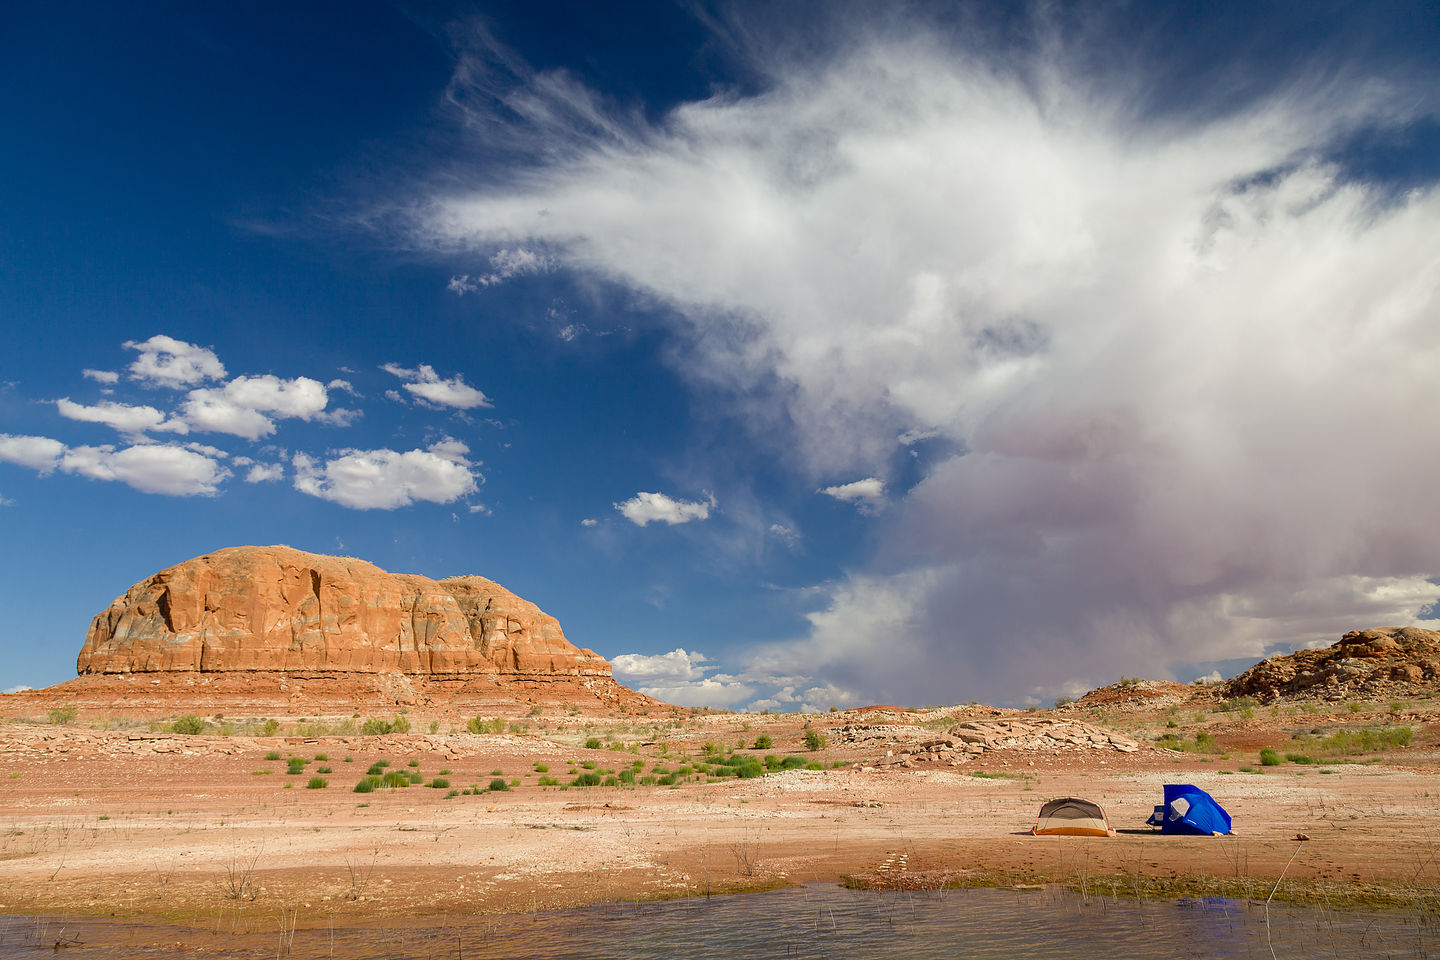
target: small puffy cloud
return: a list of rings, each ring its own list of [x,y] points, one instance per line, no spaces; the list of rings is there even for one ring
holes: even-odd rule
[[[633,523],[642,527],[652,522],[662,522],[671,526],[708,518],[711,510],[718,505],[714,495],[709,493],[704,501],[687,501],[674,499],[662,493],[648,492],[638,492],[635,496],[623,502],[614,504],[615,509]]]
[[[33,687],[23,684],[10,687],[1,692],[5,694],[13,694],[28,691],[34,689]]]
[[[458,374],[450,379],[441,379],[431,366],[422,364],[417,369],[408,369],[392,363],[382,365],[384,370],[408,382],[403,385],[404,389],[416,397],[435,405],[466,409],[478,407],[489,407],[494,406],[483,392],[464,383],[462,376]]]
[[[350,426],[362,417],[364,412],[356,409],[337,408],[314,415],[314,420],[328,425],[342,428]]]
[[[43,475],[53,472],[59,466],[59,460],[65,449],[65,445],[59,441],[47,437],[19,435],[0,434],[0,462],[7,462],[31,468]]]
[[[477,490],[477,476],[471,469],[476,465],[465,458],[469,448],[457,441],[447,440],[424,449],[399,452],[387,449],[341,451],[339,456],[322,464],[303,454],[295,454],[291,461],[295,471],[294,487],[302,492],[355,509],[397,509],[419,500],[437,503],[448,503]]]
[[[270,375],[238,376],[225,385],[225,397],[238,406],[275,415],[280,418],[296,418],[308,420],[324,410],[328,401],[326,387],[317,381],[303,376],[289,381]]]
[[[348,380],[336,378],[332,380],[325,385],[328,390],[339,390],[356,397],[361,397],[358,392]]]
[[[87,368],[82,370],[82,374],[84,377],[105,385],[112,385],[118,382],[119,378],[119,372],[91,369]]]
[[[594,518],[583,518],[580,524],[585,527],[593,527],[598,524],[598,520]]]
[[[60,470],[103,481],[117,480],[143,492],[177,496],[214,495],[220,485],[231,474],[216,460],[178,445],[164,444],[142,444],[118,450],[109,445],[67,448],[61,459]]]
[[[453,276],[446,285],[448,290],[462,296],[502,282],[513,277],[547,271],[554,268],[553,259],[524,248],[502,249],[490,258],[491,272],[473,277],[469,274]]]
[[[1221,682],[1224,679],[1218,670],[1212,670],[1211,673],[1195,678],[1193,682],[1197,684],[1213,684]]]
[[[14,501],[0,494],[0,507],[6,507],[14,505]]]
[[[182,434],[188,433],[188,426],[184,421],[166,418],[165,414],[156,408],[148,405],[129,405],[108,401],[91,406],[76,403],[62,397],[56,404],[59,413],[66,418],[84,422],[101,423],[129,436],[141,436],[150,431],[172,432]]]
[[[844,502],[856,503],[862,511],[874,511],[883,500],[885,486],[883,481],[877,478],[871,477],[845,484],[821,488],[817,492]]]
[[[612,658],[612,668],[617,678],[629,685],[700,680],[710,667],[702,666],[709,660],[699,651],[689,652],[680,647],[672,651],[661,655],[622,654]]]
[[[733,706],[755,696],[755,687],[728,676],[718,675],[692,682],[681,682],[640,687],[640,692],[664,702],[694,707],[724,708]]]
[[[131,378],[153,386],[178,388],[206,381],[224,379],[227,371],[212,350],[162,335],[156,335],[143,342],[128,341],[123,344],[124,348],[138,351],[139,355],[129,366]]]
[[[244,479],[246,483],[256,483],[274,481],[283,479],[284,473],[284,467],[280,464],[257,464],[251,466]]]
[[[236,402],[222,389],[198,389],[190,392],[186,401],[182,406],[182,414],[187,423],[198,430],[235,435],[252,441],[275,433],[275,424],[271,419],[254,408]]]

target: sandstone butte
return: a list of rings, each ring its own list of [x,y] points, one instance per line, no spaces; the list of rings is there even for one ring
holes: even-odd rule
[[[224,548],[167,568],[134,585],[93,619],[77,661],[78,679],[50,690],[76,692],[101,684],[144,676],[165,689],[203,684],[211,696],[272,686],[293,693],[299,683],[328,680],[329,692],[388,691],[397,703],[428,701],[436,690],[473,694],[520,689],[534,692],[516,701],[561,700],[591,694],[607,707],[660,705],[612,680],[610,664],[596,653],[570,643],[556,618],[483,576],[462,576],[438,580],[418,575],[392,574],[364,560],[308,553],[285,546]]]

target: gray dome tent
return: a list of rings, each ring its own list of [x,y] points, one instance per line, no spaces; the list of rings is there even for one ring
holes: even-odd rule
[[[1116,832],[1109,824],[1104,809],[1092,801],[1071,797],[1062,797],[1047,801],[1040,810],[1032,834],[1043,835],[1113,837]]]

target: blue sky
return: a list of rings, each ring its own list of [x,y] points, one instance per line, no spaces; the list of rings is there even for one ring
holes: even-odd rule
[[[1190,679],[1355,628],[1427,618],[1440,594],[1434,482],[1440,471],[1440,133],[1434,4],[1281,5],[653,4],[295,5],[21,4],[0,34],[0,324],[7,348],[0,360],[0,689],[67,680],[90,618],[133,581],[219,546],[266,542],[362,557],[396,572],[487,575],[538,603],[633,685],[675,702],[776,710],[872,702],[1039,702],[1129,675]]]

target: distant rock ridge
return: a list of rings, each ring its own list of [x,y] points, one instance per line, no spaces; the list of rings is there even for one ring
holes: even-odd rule
[[[389,573],[363,560],[309,553],[283,546],[228,547],[178,564],[137,583],[94,618],[76,664],[80,675],[161,672],[227,673],[308,671],[369,674],[392,673],[437,676],[484,675],[515,678],[611,677],[611,665],[591,650],[576,647],[566,639],[557,620],[496,583],[477,575],[435,580],[422,576]]]
[[[1282,697],[1314,697],[1339,700],[1352,696],[1409,695],[1422,690],[1433,691],[1440,679],[1440,632],[1414,627],[1353,630],[1328,648],[1301,651],[1266,659],[1217,687],[1222,697],[1251,696],[1266,702]]]

